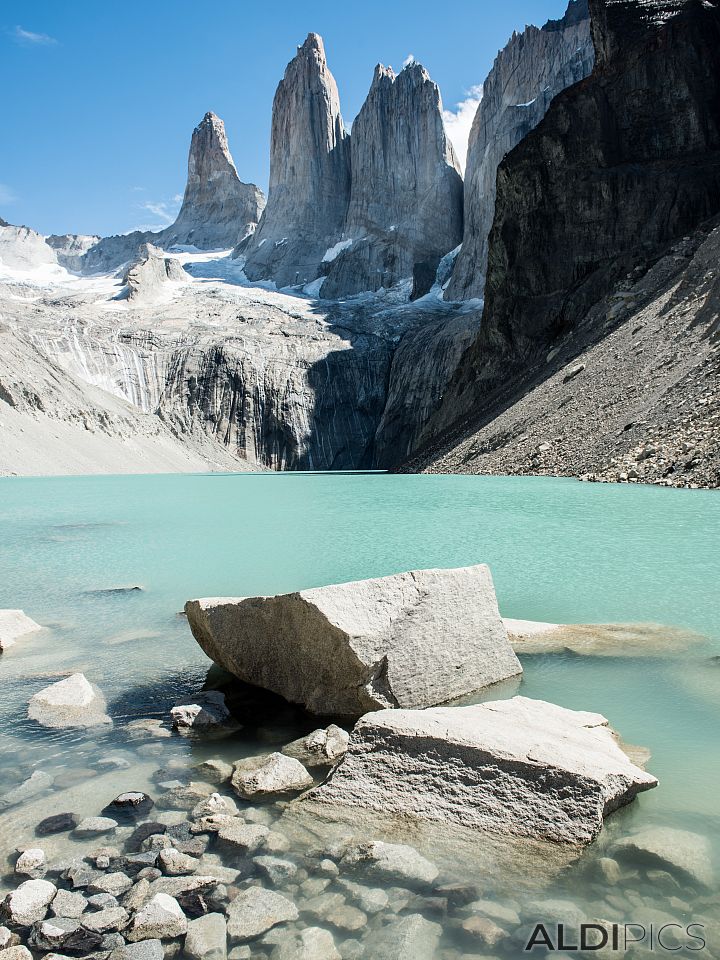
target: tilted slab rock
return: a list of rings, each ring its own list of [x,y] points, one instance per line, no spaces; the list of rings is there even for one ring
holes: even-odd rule
[[[397,812],[502,834],[578,844],[589,843],[597,837],[608,814],[633,800],[637,793],[657,786],[657,779],[631,763],[619,747],[606,719],[598,714],[574,711],[542,701],[516,697],[507,700],[463,707],[429,709],[424,711],[388,710],[367,715],[355,726],[347,754],[323,784],[305,795],[312,801],[365,807],[390,814]]]
[[[317,714],[357,717],[368,711],[392,707],[420,708],[446,702],[523,672],[500,618],[490,572],[484,564],[466,568],[415,571],[382,578],[322,587],[280,596],[189,601],[184,607],[195,638],[211,659],[244,681],[269,689]]]
[[[21,609],[2,609],[0,613],[0,653],[10,648],[19,640],[34,632],[39,631],[42,627],[25,614]]]
[[[106,702],[100,690],[88,681],[82,673],[76,673],[59,682],[51,684],[32,696],[28,705],[28,717],[44,726],[52,728],[81,727],[89,727],[112,725],[112,720],[106,713]]]

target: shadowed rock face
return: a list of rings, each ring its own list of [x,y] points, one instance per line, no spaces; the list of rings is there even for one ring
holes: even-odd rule
[[[239,178],[229,148],[223,121],[212,112],[208,112],[193,132],[188,161],[188,178],[181,210],[175,223],[165,231],[165,243],[190,244],[202,248],[234,246],[255,229],[265,204],[264,194],[256,185],[243,183]]]
[[[414,268],[426,263],[433,278],[440,259],[460,243],[462,236],[462,180],[457,161],[443,125],[440,91],[420,63],[411,63],[397,77],[391,69],[378,64],[367,99],[354,122],[351,141],[352,188],[343,237],[354,241],[331,262],[321,295],[330,298],[388,287],[403,278],[413,276]]]
[[[591,308],[613,289],[618,279],[636,270],[644,270],[674,242],[720,211],[720,0],[591,0],[592,31],[597,57],[593,75],[557,96],[541,124],[507,157],[498,170],[496,214],[490,240],[485,310],[480,335],[466,354],[433,425],[434,433],[469,415],[476,417],[517,395],[557,343],[572,336]],[[583,343],[591,342],[595,334],[585,323]]]
[[[350,155],[349,138],[344,128],[336,83],[327,65],[322,39],[311,33],[288,65],[274,97],[271,139],[270,180],[268,203],[255,234],[239,252],[247,257],[245,272],[250,279],[273,279],[280,286],[313,280],[318,274],[318,267],[326,250],[338,240],[342,231],[350,196]]]
[[[488,249],[488,238],[494,217],[496,176],[499,163],[544,117],[552,100],[559,92],[588,75],[592,69],[594,57],[587,0],[572,0],[562,20],[550,21],[541,29],[530,25],[520,34],[515,34],[499,54],[483,86],[483,96],[474,119],[469,139],[465,179],[464,228],[463,245],[445,295],[448,300],[482,298],[484,291]]]

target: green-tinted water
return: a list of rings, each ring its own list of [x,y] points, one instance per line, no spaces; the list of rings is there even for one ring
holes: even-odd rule
[[[120,748],[138,765],[136,781],[126,770],[119,786],[132,789],[158,761],[122,740],[122,721],[132,716],[164,716],[179,694],[199,688],[209,665],[177,613],[188,597],[272,593],[416,568],[488,562],[492,569],[503,616],[554,622],[657,622],[696,630],[708,638],[707,645],[677,659],[584,658],[556,654],[526,658],[521,693],[605,714],[626,739],[652,750],[651,768],[662,784],[617,817],[615,831],[654,822],[690,829],[716,840],[720,768],[717,755],[720,727],[717,706],[720,642],[720,497],[711,492],[587,484],[541,478],[286,474],[0,480],[0,607],[20,607],[53,631],[24,641],[0,659],[0,794],[38,768],[60,771],[59,785],[81,778],[100,752]],[[57,676],[80,669],[104,690],[117,725],[103,738],[42,732],[24,719],[27,697]],[[200,757],[213,752],[172,740],[163,745],[163,756]],[[245,731],[233,749],[253,752],[267,732]],[[91,790],[67,796],[89,812],[99,812]],[[11,849],[25,823],[16,808],[4,814],[13,831]],[[145,587],[140,594],[95,594],[90,591],[135,584]],[[467,949],[448,920],[448,949]],[[597,901],[598,889],[587,887],[586,900]],[[45,807],[64,806],[57,793]],[[291,725],[306,722],[294,715],[282,720]],[[712,908],[688,904],[705,916]]]

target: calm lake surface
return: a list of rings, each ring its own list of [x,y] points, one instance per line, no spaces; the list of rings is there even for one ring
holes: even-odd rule
[[[0,812],[0,854],[5,887],[13,886],[11,861],[4,861],[18,843],[32,840],[34,823],[50,813],[68,809],[93,816],[122,789],[145,789],[157,797],[153,773],[163,763],[189,767],[208,756],[237,757],[272,749],[313,726],[294,709],[261,718],[225,744],[195,744],[176,736],[160,741],[131,741],[121,733],[124,722],[141,717],[163,717],[179,697],[201,688],[210,666],[179,613],[189,597],[267,594],[426,567],[448,567],[485,562],[491,567],[503,616],[561,623],[650,622],[691,629],[707,638],[705,643],[671,658],[584,657],[559,654],[525,657],[521,694],[604,714],[628,742],[650,748],[649,770],[661,779],[660,786],[609,819],[601,845],[650,823],[691,831],[718,843],[720,711],[720,496],[713,492],[589,484],[543,478],[502,478],[341,474],[266,474],[22,479],[0,479],[0,607],[17,607],[51,630],[25,639],[0,659],[0,795],[39,769],[56,776],[54,791]],[[618,882],[611,896],[588,867],[587,857],[552,878],[540,864],[525,866],[528,882],[538,881],[538,899],[572,901],[590,916],[620,921],[653,909],[684,923],[701,916],[717,923],[718,906],[694,891],[659,889],[640,868]],[[26,719],[26,702],[38,688],[79,669],[104,692],[116,727],[100,734],[44,731]],[[459,927],[467,912],[429,919],[444,925],[440,957],[482,953]],[[519,901],[500,876],[490,881],[480,865],[472,878],[485,895],[514,911]],[[131,761],[129,770],[99,774],[96,760],[115,751]],[[370,959],[373,929],[336,933],[336,941],[365,941]],[[130,593],[94,592],[135,585],[144,590]],[[512,957],[518,949],[506,945],[489,952]],[[50,838],[60,854],[73,841]],[[417,840],[427,856],[438,840]],[[517,686],[492,695],[514,695]]]

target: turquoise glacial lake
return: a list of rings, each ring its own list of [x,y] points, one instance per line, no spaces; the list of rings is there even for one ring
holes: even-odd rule
[[[609,819],[605,832],[612,838],[649,825],[689,831],[708,842],[717,871],[720,775],[720,494],[639,486],[594,485],[559,479],[363,474],[246,474],[0,479],[0,607],[20,608],[50,630],[24,640],[0,658],[0,796],[39,769],[56,777],[53,790],[0,812],[0,885],[13,886],[11,849],[32,838],[32,827],[42,815],[66,809],[96,815],[115,788],[153,790],[152,770],[171,759],[177,768],[223,751],[229,757],[273,748],[272,722],[263,716],[228,745],[198,745],[176,737],[153,743],[123,739],[122,724],[141,717],[165,718],[178,697],[200,689],[210,666],[179,613],[189,597],[267,594],[425,567],[490,564],[503,616],[560,623],[655,623],[696,631],[706,639],[689,650],[669,657],[580,656],[564,653],[524,656],[522,685],[491,696],[525,695],[604,714],[627,742],[650,749],[649,767],[661,785]],[[638,865],[608,893],[584,859],[542,886],[542,898],[571,899],[590,915],[615,920],[655,910],[686,923],[699,915],[717,923],[717,897],[693,890],[662,888]],[[54,732],[37,727],[26,718],[26,702],[37,689],[80,669],[103,690],[116,726],[108,733]],[[441,920],[447,957],[471,953],[461,915]],[[513,908],[518,896],[483,874],[476,878],[485,895]],[[132,766],[113,775],[97,773],[97,757],[119,750]],[[288,710],[276,721],[288,734],[313,728],[308,719]],[[144,589],[129,593],[103,592],[136,584]],[[494,951],[500,956],[519,955],[508,946]],[[335,939],[372,937],[344,932]]]

